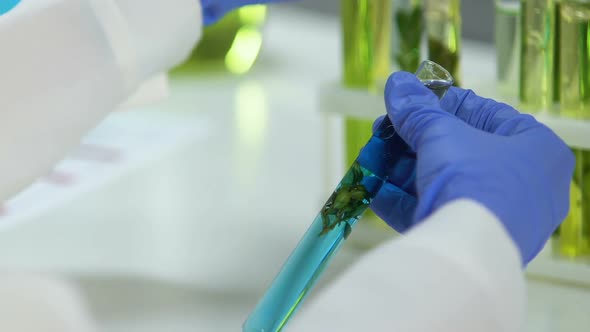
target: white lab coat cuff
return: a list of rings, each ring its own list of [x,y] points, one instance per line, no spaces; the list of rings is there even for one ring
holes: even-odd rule
[[[300,316],[293,319],[293,330],[318,331],[341,331],[468,332],[515,332],[520,330],[525,312],[525,281],[517,249],[500,222],[490,211],[480,204],[469,200],[457,200],[444,206],[405,235],[381,246],[368,254],[316,298],[303,305]]]

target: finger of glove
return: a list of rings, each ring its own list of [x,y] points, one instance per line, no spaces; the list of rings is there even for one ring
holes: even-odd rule
[[[515,135],[527,130],[538,125],[535,119],[531,116],[522,114],[509,105],[491,99],[478,96],[471,90],[455,87],[451,87],[440,103],[442,109],[456,116],[471,126],[481,130],[499,135],[508,136]]]
[[[416,196],[416,187],[415,183],[416,175],[416,156],[413,152],[409,151],[403,154],[398,160],[393,167],[387,170],[387,181],[392,184],[404,191],[412,195]]]
[[[415,212],[417,204],[417,198],[405,192],[396,186],[388,183],[386,183],[381,189],[371,204],[371,209],[390,226],[398,232],[402,233],[409,229],[413,225]]]
[[[411,148],[414,151],[418,152],[421,144],[442,135],[448,134],[455,126],[448,125],[456,121],[455,117],[441,109],[438,98],[435,94],[426,87],[412,74],[405,72],[396,72],[390,76],[386,85],[385,92],[385,103],[388,114],[397,132]]]

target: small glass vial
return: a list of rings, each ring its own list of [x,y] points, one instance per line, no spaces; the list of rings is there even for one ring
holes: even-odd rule
[[[521,14],[520,18],[521,30],[520,43],[521,41],[520,53],[519,98],[522,111],[536,112],[552,109],[553,103],[554,48],[555,8],[554,0],[521,0]]]
[[[569,117],[579,119],[590,119],[590,0],[561,0],[559,7],[559,20],[560,46],[558,55],[560,73],[557,82],[559,85],[560,114],[565,117]]]
[[[422,59],[422,43],[424,35],[425,27],[423,12],[423,0],[394,0],[393,35],[393,59],[394,63],[399,70],[414,72],[416,71]]]
[[[455,79],[455,85],[460,86],[461,76],[460,59],[461,41],[462,37],[461,32],[461,4],[460,0],[425,0],[425,17],[427,29],[428,51],[428,59],[434,61],[447,69]]]
[[[496,75],[498,83],[498,90],[502,96],[517,98],[518,94],[518,85],[520,53],[520,0],[495,0],[495,38],[497,70]]]

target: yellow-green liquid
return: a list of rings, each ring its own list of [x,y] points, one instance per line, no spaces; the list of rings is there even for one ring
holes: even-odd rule
[[[560,114],[567,117],[582,119],[586,119],[590,118],[590,3],[582,3],[578,1],[570,1],[562,0],[560,6],[559,18],[560,24],[560,49],[559,53],[560,67],[559,84],[560,98]]]
[[[248,5],[230,12],[215,24],[205,27],[200,41],[192,52],[188,60],[182,65],[175,69],[174,73],[193,72],[228,72],[234,74],[243,74],[250,71],[258,58],[262,45],[262,33],[261,28],[267,18],[267,7],[263,5]]]
[[[555,13],[553,0],[521,0],[521,34],[520,84],[519,88],[521,108],[530,112],[551,109],[553,103],[554,31]]]
[[[426,0],[425,5],[425,16],[427,29],[428,47],[428,59],[437,63],[448,70],[455,80],[455,85],[459,86],[461,79],[460,57],[461,43],[461,11],[460,0]]]
[[[555,239],[557,252],[560,256],[570,258],[576,258],[590,256],[590,151],[574,150],[576,158],[576,166],[571,186],[570,195],[570,210],[567,218],[560,226]]]
[[[554,31],[554,46],[553,57],[554,55],[553,64],[553,99],[554,105],[558,105],[560,97],[560,86],[559,82],[560,76],[560,47],[561,43],[560,38],[560,4],[561,0],[555,0],[555,5],[554,3],[555,8],[554,12],[555,19],[553,33]]]
[[[376,92],[380,89],[390,73],[391,68],[390,51],[391,44],[392,14],[391,0],[341,0],[341,14],[344,62],[343,83],[346,87],[366,89]]]
[[[341,17],[344,63],[342,84],[348,88],[363,89],[373,93],[381,93],[385,82],[391,72],[391,60],[390,56],[391,48],[392,22],[392,0],[341,0]],[[344,120],[345,167],[350,166],[359,154],[360,149],[364,146],[371,136],[374,119],[361,119],[349,117]],[[383,224],[371,211],[367,211],[363,219],[377,225]]]

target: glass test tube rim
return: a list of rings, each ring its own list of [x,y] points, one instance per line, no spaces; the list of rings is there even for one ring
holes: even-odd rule
[[[448,72],[448,70],[439,64],[431,60],[426,59],[422,61],[420,65],[416,71],[415,76],[420,79],[421,83],[435,79],[443,80],[453,85],[455,81],[454,77]],[[437,77],[429,78],[421,78],[422,74],[427,68],[427,66],[431,66],[434,70],[442,72],[444,77],[439,77],[438,75],[434,75]],[[431,74],[435,71],[431,70],[427,72],[430,72]]]

